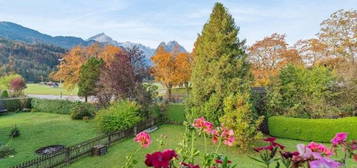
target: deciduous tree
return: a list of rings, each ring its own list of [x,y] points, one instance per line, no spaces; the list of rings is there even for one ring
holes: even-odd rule
[[[357,10],[338,10],[332,14],[328,19],[324,20],[321,24],[321,30],[319,34],[318,34],[321,41],[327,44],[329,52],[330,52],[337,57],[340,56],[345,58],[349,60],[352,64],[356,63],[357,55]]]
[[[271,76],[276,76],[280,69],[289,63],[292,64],[301,64],[302,62],[301,58],[298,53],[295,49],[289,49],[287,44],[285,40],[285,35],[274,33],[270,36],[266,37],[262,40],[258,41],[251,46],[248,50],[249,54],[249,59],[252,64],[252,72],[255,78],[255,85],[262,86],[269,85]]]
[[[151,59],[153,62],[152,72],[156,80],[162,83],[167,89],[168,99],[170,100],[172,96],[172,87],[178,85],[182,81],[178,72],[178,69],[176,61],[176,54],[173,53],[175,52],[169,52],[164,49],[165,48],[161,46],[157,49],[156,53]]]

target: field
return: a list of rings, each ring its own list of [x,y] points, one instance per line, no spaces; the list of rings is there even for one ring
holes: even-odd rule
[[[26,93],[24,94],[28,94],[45,95],[77,95],[78,89],[77,87],[72,90],[67,90],[65,89],[61,86],[56,88],[45,85],[39,84],[27,84],[27,87],[24,92]]]
[[[65,145],[72,145],[94,137],[99,134],[93,122],[77,121],[71,120],[68,115],[63,115],[47,113],[31,112],[33,113],[16,113],[0,116],[0,142],[6,142],[18,152],[14,157],[0,160],[0,168],[7,167],[16,164],[22,161],[33,159],[36,155],[34,152],[38,148],[50,145],[58,144]],[[15,125],[19,128],[21,133],[20,137],[10,140],[8,137],[10,129]]]

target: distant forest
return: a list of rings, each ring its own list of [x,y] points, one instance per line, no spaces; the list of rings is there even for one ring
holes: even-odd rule
[[[56,70],[59,60],[60,56],[68,50],[62,48],[50,45],[40,44],[28,44],[20,42],[8,40],[0,37],[0,75],[6,73],[15,72],[19,74],[25,78],[27,82],[36,82],[45,81],[49,79],[48,74]]]

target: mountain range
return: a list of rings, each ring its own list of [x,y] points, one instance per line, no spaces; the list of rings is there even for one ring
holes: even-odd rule
[[[105,44],[109,44],[126,48],[127,47],[131,47],[135,45],[139,47],[143,51],[147,58],[150,58],[154,54],[156,49],[143,45],[139,43],[135,43],[127,41],[128,42],[119,42],[114,40],[110,37],[104,33],[98,34],[86,40],[78,37],[68,36],[51,36],[26,27],[20,25],[15,23],[4,21],[0,21],[0,36],[6,39],[18,41],[31,44],[36,44],[41,43],[69,49],[75,46],[80,45],[87,46],[95,42]],[[167,51],[172,51],[175,47],[179,49],[179,51],[186,52],[186,50],[179,44],[175,41],[171,41],[166,44],[165,42],[161,42],[158,46],[164,46]]]
[[[59,57],[73,47],[78,45],[87,46],[96,43],[100,43],[104,45],[108,44],[118,46],[125,48],[136,46],[143,51],[144,56],[145,55],[147,64],[152,65],[150,58],[154,55],[157,48],[159,47],[163,47],[170,52],[174,51],[187,52],[177,41],[171,41],[167,43],[161,42],[156,49],[137,43],[127,41],[125,42],[119,42],[114,40],[104,33],[100,33],[87,39],[87,40],[78,37],[70,36],[51,36],[15,23],[4,21],[0,21],[0,66],[7,67],[11,64],[16,64],[13,69],[18,73],[22,75],[26,80],[36,82],[48,79],[48,74],[56,69]]]

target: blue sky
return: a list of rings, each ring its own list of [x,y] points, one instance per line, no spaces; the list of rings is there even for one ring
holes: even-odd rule
[[[191,50],[194,42],[208,18],[213,6],[216,1],[206,0],[87,0],[0,0],[0,20],[14,22],[54,36],[57,35],[66,35],[77,36],[86,39],[96,34],[103,32],[107,34],[117,41],[127,41],[138,42],[151,47],[155,47],[162,41],[176,40],[187,49]],[[220,0],[227,7],[235,19],[236,23],[241,29],[239,37],[247,39],[247,43],[251,44],[274,32],[287,34],[287,41],[292,45],[296,40],[314,37],[314,36],[320,29],[319,25],[323,19],[327,18],[330,14],[339,9],[357,9],[357,0],[246,0]]]

